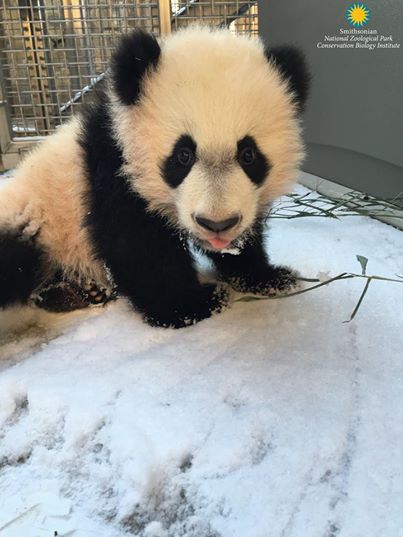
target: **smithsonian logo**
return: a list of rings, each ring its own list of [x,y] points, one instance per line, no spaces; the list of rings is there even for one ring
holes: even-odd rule
[[[346,18],[350,25],[357,28],[364,26],[367,24],[371,17],[371,13],[367,6],[361,3],[355,3],[348,7],[346,13]]]
[[[384,33],[373,25],[372,9],[362,2],[356,2],[344,8],[339,17],[343,16],[344,20],[350,27],[339,27],[337,34],[336,31],[323,35],[323,39],[315,44],[317,48],[323,50],[364,50],[369,51],[380,50],[400,49],[401,45],[394,37],[391,33]],[[370,21],[371,23],[369,28],[364,28]],[[376,11],[377,5],[372,8]]]

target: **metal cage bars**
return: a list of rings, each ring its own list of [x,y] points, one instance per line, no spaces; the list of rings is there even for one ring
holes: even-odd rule
[[[21,153],[70,117],[81,104],[93,87],[103,76],[117,35],[139,26],[157,35],[162,35],[195,22],[205,24],[230,27],[233,31],[257,35],[257,1],[227,0],[109,0],[1,0],[0,17],[1,70],[0,75],[0,147],[6,168],[15,165]]]

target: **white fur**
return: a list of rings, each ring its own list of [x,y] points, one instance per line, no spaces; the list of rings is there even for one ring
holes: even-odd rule
[[[289,191],[296,177],[297,170],[303,156],[303,150],[296,110],[286,84],[274,66],[267,61],[261,41],[252,38],[235,35],[228,31],[196,27],[177,32],[163,41],[161,57],[157,69],[146,77],[142,85],[143,95],[138,106],[129,109],[114,100],[113,111],[114,125],[127,162],[124,171],[131,180],[134,189],[147,199],[151,209],[164,213],[180,226],[203,238],[203,231],[197,228],[191,217],[192,213],[201,213],[208,218],[219,220],[240,212],[243,220],[231,233],[231,239],[242,233],[275,198]],[[174,143],[183,134],[189,134],[197,142],[198,160],[182,184],[176,189],[170,188],[162,178],[160,166],[171,151]],[[262,186],[256,187],[235,162],[237,141],[247,135],[254,136],[260,149],[268,158],[272,166],[268,179]]]
[[[86,213],[85,199],[87,180],[84,175],[82,150],[77,141],[79,124],[77,120],[73,119],[43,142],[28,155],[10,178],[5,180],[0,189],[0,229],[22,229],[26,237],[36,235],[38,244],[56,263],[64,268],[67,276],[81,276],[104,281],[102,267],[93,260],[92,249],[86,228],[82,224]]]
[[[213,219],[223,219],[238,212],[242,213],[242,221],[232,233],[241,234],[273,199],[289,190],[295,178],[303,153],[299,126],[290,94],[276,69],[266,61],[260,41],[235,35],[228,31],[195,28],[175,33],[163,41],[161,58],[157,70],[147,75],[142,85],[143,95],[138,106],[127,107],[120,104],[112,93],[114,130],[122,147],[127,164],[123,170],[135,189],[148,201],[151,210],[161,211],[181,227],[202,235],[191,218],[192,212],[201,213]],[[38,243],[56,263],[64,267],[67,274],[105,281],[104,268],[94,260],[91,242],[83,224],[86,214],[85,198],[87,185],[85,176],[82,150],[78,142],[78,121],[73,119],[45,141],[24,160],[11,179],[6,180],[0,187],[0,228],[21,229],[27,236],[36,234]],[[179,136],[189,133],[197,143],[199,159],[186,179],[177,189],[170,188],[161,177],[160,166]],[[234,160],[237,141],[246,135],[253,136],[272,165],[268,180],[260,187],[254,186]]]

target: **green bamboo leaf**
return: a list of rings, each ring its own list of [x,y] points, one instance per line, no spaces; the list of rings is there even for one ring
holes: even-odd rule
[[[368,263],[368,259],[364,256],[358,255],[356,255],[356,257],[360,264],[362,269],[362,275],[366,275],[366,268]]]

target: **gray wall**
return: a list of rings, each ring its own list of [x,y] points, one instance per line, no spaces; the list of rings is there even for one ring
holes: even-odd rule
[[[347,186],[382,197],[391,198],[403,192],[403,2],[399,0],[380,0],[364,2],[372,12],[371,20],[363,29],[377,29],[378,34],[388,35],[392,34],[394,41],[401,44],[399,49],[318,49],[316,43],[324,41],[324,35],[339,35],[339,28],[351,29],[345,18],[346,10],[354,1],[292,0],[264,0],[259,3],[260,33],[269,45],[296,44],[305,53],[313,75],[311,95],[304,120],[308,154],[304,170]]]

